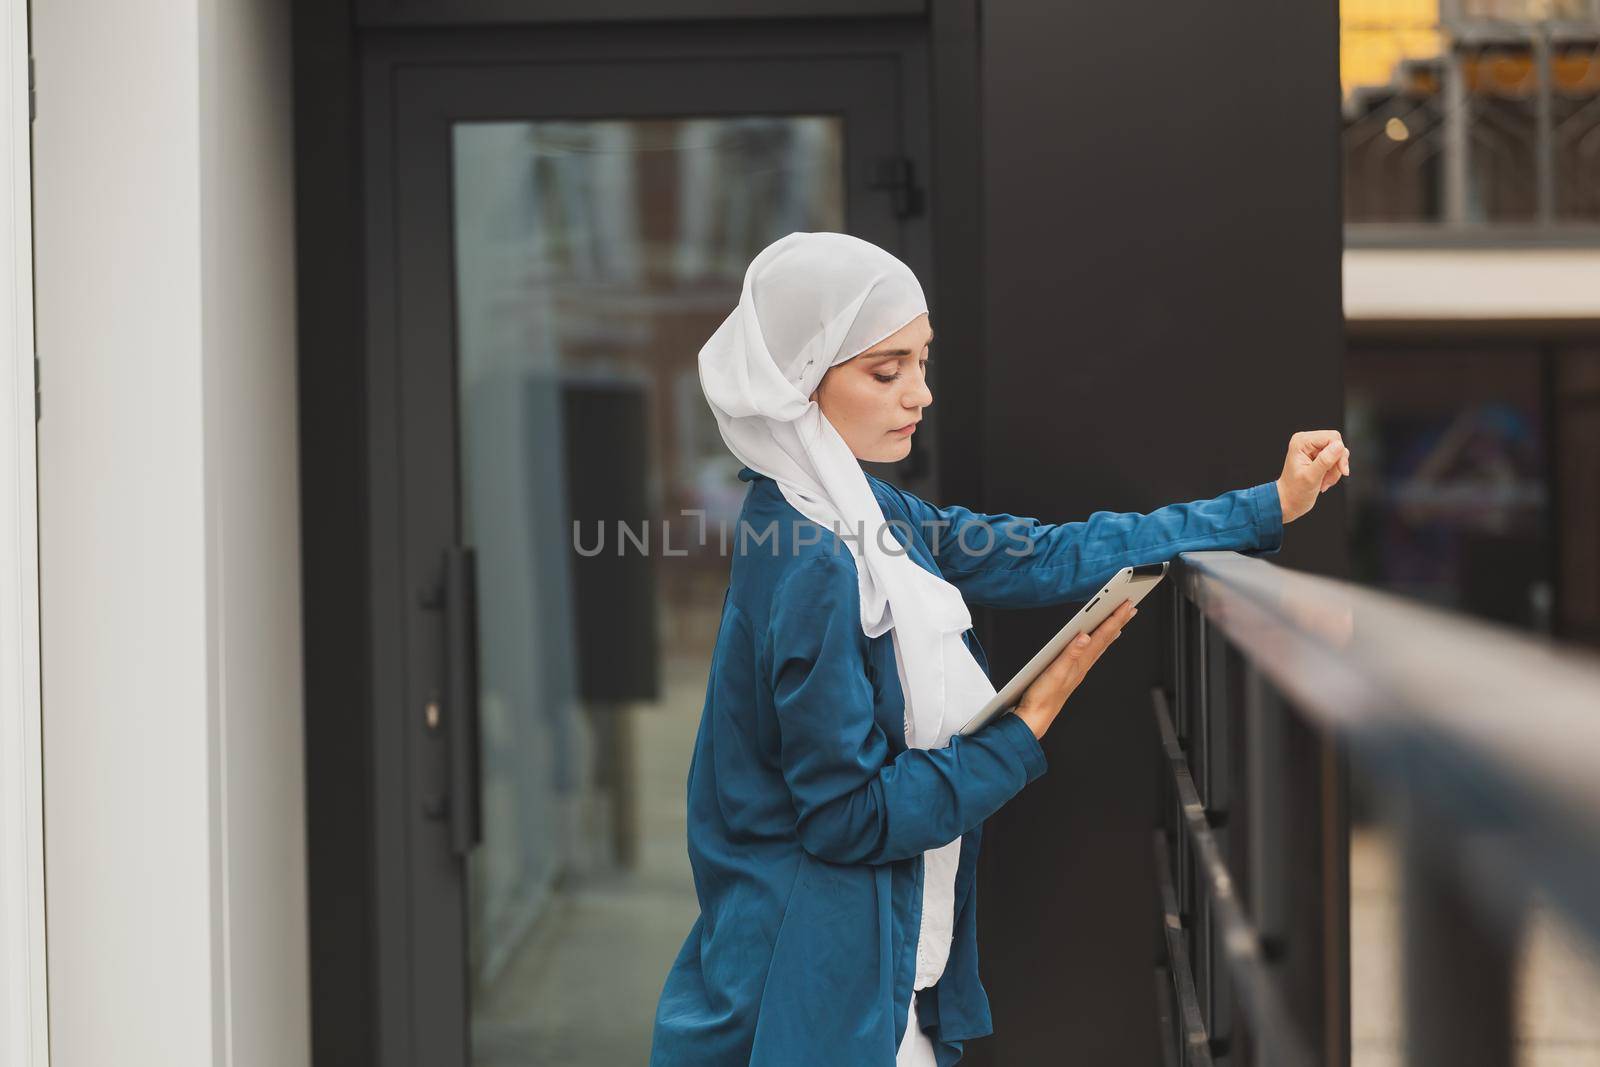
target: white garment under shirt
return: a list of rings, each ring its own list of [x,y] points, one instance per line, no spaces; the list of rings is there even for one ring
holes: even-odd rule
[[[913,991],[925,989],[937,982],[946,966],[953,937],[955,879],[959,863],[962,838],[958,838],[947,844],[924,852],[924,874],[921,915],[918,936]],[[895,643],[896,663],[902,686],[906,693],[904,667],[897,642]],[[911,743],[912,725],[908,714],[905,725],[907,744]],[[946,736],[940,747],[949,743]]]
[[[916,994],[913,992],[908,1008],[908,1017],[906,1030],[896,1056],[896,1067],[937,1067],[936,1052],[931,1040],[919,1025]]]

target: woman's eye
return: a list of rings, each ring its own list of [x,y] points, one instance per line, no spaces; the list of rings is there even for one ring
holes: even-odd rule
[[[897,372],[896,374],[887,376],[875,374],[874,377],[879,381],[883,383],[890,383],[898,379],[900,376]]]

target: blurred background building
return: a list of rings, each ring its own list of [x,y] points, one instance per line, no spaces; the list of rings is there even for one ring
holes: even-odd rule
[[[1593,548],[1600,540],[1596,380],[1600,368],[1596,319],[1600,277],[1600,14],[1588,0],[1344,0],[1341,9],[1346,306],[1350,337],[1346,368],[1347,424],[1372,476],[1351,486],[1352,572],[1357,578],[1500,621],[1595,644],[1600,588]]]
[[[1349,485],[1351,575],[1361,581],[1480,617],[1592,647],[1600,643],[1600,172],[1600,7],[1585,0],[1341,0],[1341,51],[1347,436],[1364,469]],[[1358,794],[1350,858],[1355,1063],[1401,1062],[1401,895],[1394,839],[1364,817],[1373,803]],[[1535,906],[1517,958],[1520,1064],[1600,1063],[1600,966],[1591,944],[1568,929],[1549,907]]]
[[[935,501],[1070,522],[1099,509],[1146,510],[1272,479],[1291,431],[1342,425],[1356,475],[1289,532],[1281,562],[1564,642],[1600,647],[1600,1],[1380,0],[1197,7],[960,0],[358,0],[341,3],[200,0],[195,5],[13,4],[7,70],[18,297],[16,414],[38,389],[36,514],[33,422],[17,415],[13,529],[37,528],[38,628],[0,631],[20,666],[6,727],[8,859],[5,1029],[17,1063],[79,1067],[211,1064],[337,1067],[613,1067],[644,1062],[660,983],[698,911],[685,851],[685,784],[744,486],[700,394],[695,355],[733,305],[755,252],[792,230],[847,230],[896,252],[923,278],[935,328],[932,431],[887,478]],[[1147,710],[1175,640],[1156,612],[1093,677],[1047,742],[1052,772],[989,823],[980,882],[980,934],[997,1035],[968,1045],[971,1064],[1163,1063],[1152,967],[1158,873],[1148,839],[1163,810],[1157,732]],[[1397,863],[1358,775],[1335,828],[1348,834],[1348,966],[1327,979],[1349,1009],[1329,1063],[1400,1064]],[[1596,965],[1582,936],[1541,917],[1519,966],[1523,1067],[1600,1065]],[[1060,621],[1058,610],[981,617],[996,674],[1010,674]],[[32,540],[20,533],[5,559],[33,577]],[[1307,765],[1338,767],[1338,746],[1316,738]]]

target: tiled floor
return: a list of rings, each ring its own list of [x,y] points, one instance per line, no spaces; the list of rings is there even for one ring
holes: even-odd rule
[[[1519,1042],[1514,1067],[1600,1067],[1600,951],[1564,924],[1549,906],[1533,906],[1521,946],[1517,995]],[[1384,833],[1368,828],[1352,832],[1351,853],[1352,1041],[1354,1067],[1404,1067],[1400,993],[1401,988],[1399,952],[1401,937],[1396,857]]]
[[[634,710],[639,779],[640,855],[636,870],[599,875],[565,885],[490,993],[479,995],[474,1028],[474,1067],[632,1067],[647,1062],[654,1010],[668,969],[699,911],[685,849],[685,781],[704,694],[706,662],[687,659],[667,659],[662,703]]]

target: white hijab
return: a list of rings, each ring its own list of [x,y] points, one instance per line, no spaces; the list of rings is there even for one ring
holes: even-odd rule
[[[907,739],[914,748],[939,748],[996,692],[960,637],[972,620],[958,589],[912,560],[888,525],[857,458],[810,397],[827,370],[871,348],[928,311],[915,274],[895,256],[864,240],[838,233],[792,233],[759,252],[746,271],[739,303],[699,353],[700,380],[727,446],[746,466],[775,480],[788,502],[805,517],[841,535],[857,564],[863,632],[871,638],[892,630],[907,708]]]

